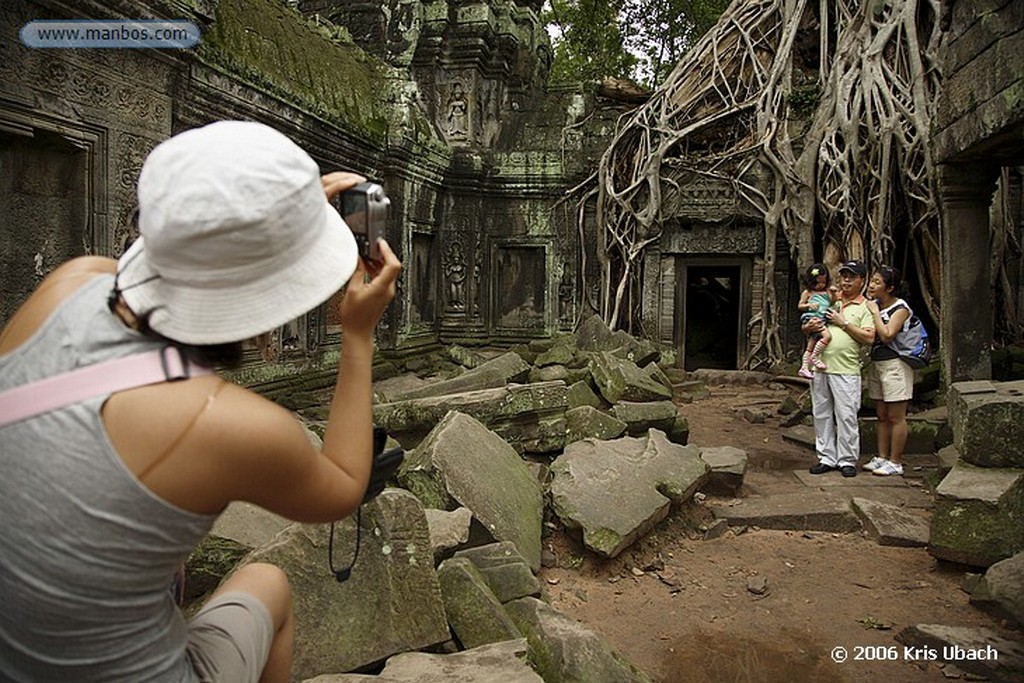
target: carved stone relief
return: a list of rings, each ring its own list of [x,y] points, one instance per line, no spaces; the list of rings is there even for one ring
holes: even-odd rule
[[[409,323],[413,331],[432,330],[438,316],[437,303],[438,275],[437,260],[434,254],[434,235],[423,232],[413,232],[411,239],[411,258],[408,265],[409,309]]]
[[[762,226],[753,224],[731,224],[727,225],[717,224],[677,224],[677,227],[666,229],[661,241],[663,253],[699,254],[759,254],[763,252],[764,232]]]
[[[497,328],[508,331],[538,332],[545,328],[546,318],[546,294],[547,288],[545,247],[539,246],[498,246],[495,252],[493,269],[495,288],[493,300],[494,306],[493,321]]]
[[[442,104],[439,108],[441,115],[441,129],[449,142],[464,142],[469,140],[470,134],[471,119],[470,102],[471,94],[465,82],[461,80],[454,80],[441,92]]]
[[[461,241],[456,239],[449,241],[446,247],[443,262],[446,286],[446,312],[465,312],[467,308],[467,278],[469,271],[464,247]]]

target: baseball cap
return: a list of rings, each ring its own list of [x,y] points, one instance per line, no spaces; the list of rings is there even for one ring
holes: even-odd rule
[[[861,277],[866,277],[867,271],[866,265],[862,262],[858,260],[851,260],[841,264],[838,268],[838,272],[849,271]]]
[[[212,344],[240,341],[280,326],[324,302],[349,280],[357,264],[357,248],[351,231],[325,197],[316,162],[291,140],[271,127],[256,122],[222,121],[181,133],[158,145],[145,160],[138,182],[140,236],[118,261],[117,288],[135,315],[148,315],[151,329],[171,339],[189,344]]]

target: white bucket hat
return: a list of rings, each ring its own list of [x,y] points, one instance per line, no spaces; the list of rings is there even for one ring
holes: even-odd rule
[[[325,301],[348,281],[356,267],[357,249],[353,235],[324,195],[317,164],[286,136],[264,124],[226,120],[184,132],[158,145],[146,159],[138,183],[140,237],[119,259],[117,285],[126,303],[137,316],[148,315],[150,328],[178,342],[202,345],[241,341],[284,324]]]

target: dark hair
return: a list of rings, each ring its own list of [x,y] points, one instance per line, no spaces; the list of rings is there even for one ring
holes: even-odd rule
[[[185,344],[166,337],[155,331],[150,327],[149,320],[152,311],[137,317],[140,333],[150,338],[163,341],[178,348],[189,361],[204,366],[212,368],[220,367],[233,370],[241,365],[243,354],[243,341],[218,344],[202,345]]]
[[[831,277],[828,268],[822,263],[814,263],[806,270],[801,278],[804,286],[809,289],[813,287],[818,277],[823,274],[826,276],[826,287],[831,283]]]
[[[902,277],[902,273],[898,268],[886,265],[880,265],[874,269],[874,273],[878,274],[882,279],[886,289],[892,289],[895,296],[902,298],[906,296],[906,287]]]

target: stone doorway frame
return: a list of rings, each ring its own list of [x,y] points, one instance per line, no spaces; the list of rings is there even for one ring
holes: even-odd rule
[[[676,366],[685,367],[687,356],[686,344],[687,322],[687,285],[690,275],[690,268],[701,267],[739,268],[739,275],[737,285],[738,298],[736,316],[737,329],[735,355],[735,368],[741,368],[746,358],[749,342],[747,323],[750,318],[752,301],[752,276],[754,263],[752,258],[739,256],[698,256],[676,255],[674,264],[675,286],[673,321],[673,345],[677,352]]]

